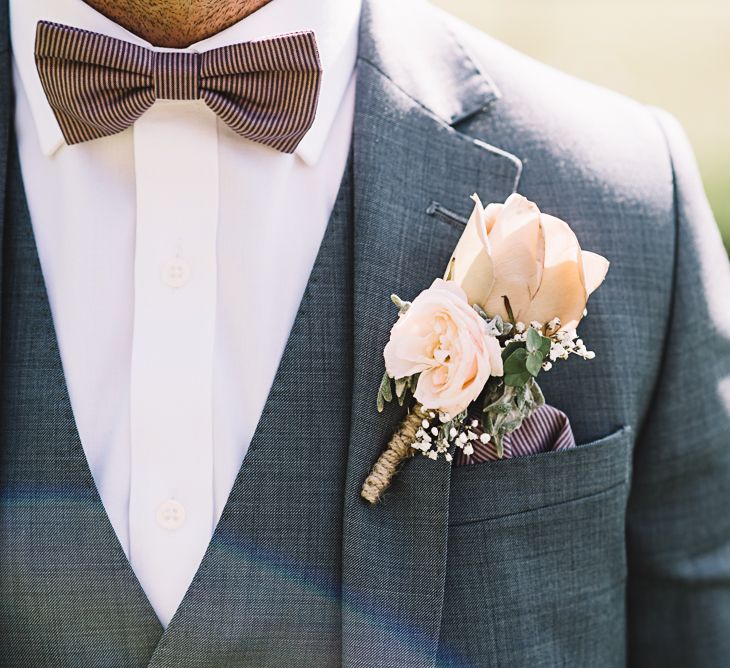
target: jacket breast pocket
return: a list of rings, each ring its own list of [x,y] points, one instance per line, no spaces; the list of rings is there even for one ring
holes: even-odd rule
[[[628,427],[624,427],[600,439],[568,450],[546,452],[528,456],[453,468],[452,473],[449,524],[456,525],[496,519],[502,516],[524,512],[562,503],[605,491],[610,487],[627,483],[630,473],[632,430]]]
[[[626,576],[625,535],[625,513],[631,467],[632,431],[624,427],[599,440],[572,449],[456,468],[452,472],[448,560],[442,632],[442,665],[494,665],[573,665],[604,665],[592,662],[597,657],[611,657],[621,666],[625,640],[624,584]]]

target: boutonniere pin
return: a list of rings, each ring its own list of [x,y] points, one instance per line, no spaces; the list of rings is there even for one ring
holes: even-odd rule
[[[474,194],[475,208],[444,273],[410,303],[392,295],[399,314],[384,351],[385,373],[376,398],[379,412],[390,400],[409,405],[409,412],[377,460],[360,493],[368,502],[377,503],[402,463],[417,453],[437,461],[441,457],[452,463],[457,448],[469,456],[477,445],[491,443],[501,458],[503,438],[514,431],[545,401],[537,381],[539,373],[550,371],[554,363],[574,355],[590,360],[595,356],[577,335],[577,326],[585,314],[588,297],[602,284],[610,264],[600,255],[582,250],[568,223],[541,212],[535,204],[515,193],[503,204],[490,204],[486,209]]]

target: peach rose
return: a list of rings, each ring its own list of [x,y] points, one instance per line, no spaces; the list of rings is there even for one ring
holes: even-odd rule
[[[527,323],[535,321],[544,324],[558,317],[564,329],[575,329],[582,317],[588,298],[602,283],[609,268],[609,262],[600,255],[582,250],[572,229],[560,219],[541,213],[536,205],[520,195],[514,194],[503,204],[491,204],[485,209],[476,194],[474,211],[450,261],[447,275],[465,290],[469,303],[480,305],[490,315],[509,319],[504,297],[508,298],[515,320]]]
[[[384,351],[386,369],[389,377],[399,379],[420,373],[414,396],[424,408],[455,416],[466,409],[480,394],[490,376],[503,376],[503,369],[499,341],[489,334],[485,321],[470,305],[464,290],[453,282],[437,279],[430,288],[420,293],[392,328],[390,339]]]

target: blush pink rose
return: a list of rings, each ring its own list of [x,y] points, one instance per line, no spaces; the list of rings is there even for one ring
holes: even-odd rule
[[[496,338],[490,335],[485,322],[469,304],[464,290],[453,282],[437,279],[430,288],[420,293],[392,328],[390,340],[384,351],[386,370],[390,377],[398,379],[420,374],[414,395],[417,401],[425,408],[454,416],[462,412],[479,396],[490,376],[503,376],[503,371],[500,346]]]
[[[512,194],[504,204],[491,204],[485,209],[478,197],[474,195],[475,209],[448,265],[447,275],[465,290],[470,303],[480,305],[490,316],[499,315],[506,321],[510,318],[504,301],[507,297],[515,319],[524,323],[537,322],[544,324],[558,317],[564,329],[575,329],[583,316],[589,296],[602,284],[610,263],[598,254],[582,250],[575,234],[566,222],[541,212],[535,204],[519,194]]]

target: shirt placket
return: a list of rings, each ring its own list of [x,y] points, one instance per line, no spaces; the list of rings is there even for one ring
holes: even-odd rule
[[[216,245],[219,205],[217,128],[215,116],[202,102],[159,102],[152,106],[133,127],[137,209],[134,281],[135,294],[131,378],[131,425],[129,532],[130,563],[164,626],[169,622],[195,573],[211,537],[214,520],[213,489],[213,354],[217,288]]]

